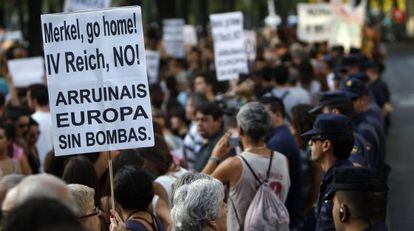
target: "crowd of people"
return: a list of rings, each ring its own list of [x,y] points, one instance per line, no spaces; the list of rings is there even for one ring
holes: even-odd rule
[[[161,63],[157,82],[150,85],[155,147],[113,151],[114,192],[115,208],[112,207],[107,152],[58,157],[54,155],[48,97],[47,84],[34,84],[26,88],[15,88],[6,61],[29,56],[26,48],[17,41],[2,41],[1,46],[0,110],[0,199],[3,230],[109,230],[113,231],[134,230],[163,231],[232,230],[386,230],[387,178],[390,168],[386,162],[386,137],[391,124],[392,105],[387,84],[380,78],[385,69],[384,58],[377,49],[345,49],[341,46],[328,47],[326,43],[305,44],[298,41],[289,31],[265,29],[257,31],[257,58],[249,63],[249,73],[240,74],[238,79],[220,82],[216,80],[214,61],[214,45],[210,34],[200,38],[197,46],[186,46],[186,58],[176,59],[168,56],[162,46],[160,31],[157,27],[147,26],[145,33],[146,48],[160,51]]]

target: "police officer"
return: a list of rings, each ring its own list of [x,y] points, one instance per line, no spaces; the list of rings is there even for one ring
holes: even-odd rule
[[[327,92],[321,93],[319,100],[319,104],[308,112],[311,114],[326,113],[340,114],[348,116],[351,119],[353,115],[353,105],[351,100],[346,97],[345,93],[338,91],[334,91],[332,92]],[[355,166],[360,166],[371,167],[371,163],[375,162],[375,158],[377,158],[375,152],[376,150],[372,148],[373,144],[369,143],[359,132],[360,131],[354,128],[354,146],[351,152],[349,159]]]
[[[385,222],[387,199],[387,193],[388,189],[383,179],[379,177],[378,172],[372,169],[366,168],[339,168],[334,171],[333,183],[332,183],[334,192],[333,197],[333,207],[332,214],[337,231],[351,230],[374,231],[386,231],[387,229]]]
[[[369,92],[368,88],[366,84],[360,80],[356,78],[350,78],[345,81],[345,86],[339,89],[344,92],[348,98],[350,98],[353,102],[354,115],[353,120],[355,128],[359,130],[361,135],[370,143],[373,144],[373,149],[375,147],[378,158],[375,163],[372,163],[372,166],[378,169],[382,169],[384,165],[385,153],[385,134],[380,122],[371,114],[375,114],[374,110],[370,110],[370,105]]]
[[[332,184],[334,168],[343,167],[353,167],[352,163],[348,159],[349,156],[354,144],[354,140],[352,124],[351,120],[347,116],[332,114],[320,114],[317,118],[312,129],[301,135],[310,140],[309,143],[311,147],[311,157],[315,162],[319,163],[325,172],[323,176],[318,197],[317,208],[316,214],[317,214],[316,231],[335,230],[332,214],[333,205],[331,200],[333,191]]]

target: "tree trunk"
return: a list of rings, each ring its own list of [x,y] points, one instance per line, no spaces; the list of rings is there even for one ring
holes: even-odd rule
[[[41,25],[40,18],[42,6],[42,0],[31,0],[27,2],[29,17],[28,28],[26,37],[30,44],[29,53],[34,56],[42,55],[42,48],[41,29]]]

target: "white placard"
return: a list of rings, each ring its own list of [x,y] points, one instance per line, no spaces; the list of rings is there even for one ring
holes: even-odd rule
[[[163,43],[167,54],[172,57],[177,58],[184,58],[185,54],[184,47],[184,20],[182,19],[166,19],[164,20],[163,21]]]
[[[184,44],[194,46],[198,45],[197,44],[197,37],[196,28],[192,25],[185,25],[184,28]]]
[[[8,69],[13,81],[13,84],[17,87],[27,87],[32,84],[39,83],[43,83],[44,69],[44,63],[42,57],[34,57],[30,58],[14,59],[8,61]]]
[[[341,0],[331,0],[332,7],[333,17],[331,28],[331,36],[328,42],[329,46],[341,45],[348,51],[351,47],[360,48],[362,44],[362,28],[365,18],[365,12],[366,0],[362,0],[360,4],[356,7],[350,7],[349,5],[345,5]]]
[[[98,9],[107,8],[110,6],[111,0],[66,0],[64,6],[64,12],[71,12],[83,10]]]
[[[331,5],[328,3],[314,3],[316,4],[298,3],[298,22],[297,33],[299,40],[307,42],[319,42],[328,41],[331,35],[332,9]]]
[[[248,60],[250,61],[254,61],[256,58],[257,53],[256,48],[256,37],[257,35],[255,31],[251,30],[245,30],[244,33],[244,44]]]
[[[154,142],[151,107],[147,77],[144,41],[141,12],[141,7],[124,7],[112,9],[61,14],[41,15],[45,63],[48,85],[54,147],[56,155],[64,155],[153,146]]]
[[[217,14],[210,15],[210,19],[214,43],[215,63],[217,78],[220,81],[239,78],[238,77],[240,73],[247,73],[248,69],[247,64],[247,57],[244,46],[243,23],[243,16],[241,12],[233,12],[229,13]]]
[[[155,83],[157,83],[158,79],[159,68],[160,60],[160,55],[158,51],[146,50],[147,71],[149,82],[150,84]]]

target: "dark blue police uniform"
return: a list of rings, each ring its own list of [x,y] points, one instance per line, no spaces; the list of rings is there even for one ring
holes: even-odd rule
[[[334,169],[344,167],[353,167],[352,163],[348,160],[337,160],[331,168],[323,175],[322,182],[320,186],[320,191],[318,197],[316,212],[317,217],[316,226],[316,231],[326,231],[335,230],[335,228],[332,214],[333,204],[332,199],[332,195],[334,192],[333,185],[332,187],[333,175]]]
[[[333,231],[335,230],[332,212],[333,207],[332,196],[334,192],[332,183],[333,181],[333,172],[338,168],[353,167],[353,164],[347,159],[337,159],[333,164],[326,172],[323,176],[318,197],[316,213],[317,217],[316,226],[316,231]],[[351,120],[345,115],[326,114],[322,114],[317,117],[312,129],[301,135],[311,139],[334,140],[341,136],[346,137],[353,137],[353,129]]]

